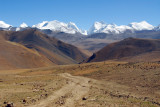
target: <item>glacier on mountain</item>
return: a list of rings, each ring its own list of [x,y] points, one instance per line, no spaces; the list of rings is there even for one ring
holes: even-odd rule
[[[82,30],[77,27],[75,23],[72,22],[66,23],[55,20],[51,21],[44,21],[35,25],[34,25],[30,28],[37,28],[42,30],[47,29],[54,31],[61,32],[69,33],[70,34],[74,34],[79,33],[83,35],[88,35],[96,33],[100,33],[115,34],[119,34],[123,33],[127,31],[129,31],[133,33],[136,31],[147,30],[160,30],[160,26],[155,27],[145,21],[137,22],[133,22],[127,25],[121,25],[119,26],[115,24],[107,24],[103,22],[95,22],[91,27],[89,30]],[[12,27],[11,25],[4,23],[6,22],[0,21],[0,28],[6,30],[10,30]],[[23,30],[24,29],[30,26],[23,22],[19,27],[14,27],[16,30],[17,31]]]
[[[20,24],[20,26],[16,28],[16,31],[20,31],[22,29],[29,27],[26,23],[22,22],[24,23]]]
[[[86,35],[86,31],[83,31],[78,28],[75,23],[71,22],[67,23],[60,22],[56,20],[52,21],[43,21],[43,22],[32,26],[32,27],[40,29],[49,29],[53,31],[59,31],[72,34],[78,33],[82,33],[82,34]]]
[[[136,22],[131,23],[128,25],[122,25],[118,26],[115,24],[106,24],[103,22],[95,22],[90,29],[89,28],[88,34],[99,33],[111,33],[118,34],[123,33],[128,30],[132,31],[132,32],[136,31],[145,30],[153,30],[154,28],[155,27],[145,21],[143,21],[138,23]]]
[[[154,29],[154,26],[153,26],[145,21],[143,21],[138,23],[136,22],[130,23],[129,25],[132,29],[137,30],[150,30]]]
[[[0,28],[8,28],[12,26],[10,25],[5,23],[4,21],[0,21]]]
[[[23,22],[19,27],[24,28],[28,27],[28,25],[27,24]]]

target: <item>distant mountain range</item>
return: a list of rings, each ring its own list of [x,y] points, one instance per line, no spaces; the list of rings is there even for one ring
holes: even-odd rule
[[[82,30],[77,27],[75,23],[71,22],[67,23],[56,21],[58,20],[54,20],[52,21],[44,21],[35,25],[32,25],[31,28],[37,28],[43,30],[49,29],[50,30],[58,32],[62,32],[66,33],[73,34],[79,33],[83,35],[88,35],[96,33],[100,33],[113,34],[119,34],[127,32],[131,32],[133,33],[137,31],[148,30],[160,30],[160,26],[156,26],[156,27],[150,24],[145,21],[139,22],[133,22],[127,25],[121,25],[119,26],[115,24],[107,24],[103,22],[95,22],[91,27],[89,30]],[[11,25],[4,23],[6,22],[0,21],[0,28],[3,29],[10,30],[14,30],[18,31],[24,28],[30,27],[25,23],[22,23],[19,27],[15,27]],[[15,28],[17,29],[12,29]]]
[[[14,27],[11,25],[4,23],[6,22],[0,21],[0,28],[1,30],[14,31],[22,31],[28,29],[36,29],[50,36],[50,37],[54,37],[64,42],[71,44],[75,46],[91,52],[95,52],[102,48],[108,44],[114,42],[122,40],[129,37],[138,38],[139,38],[160,39],[160,25],[158,26],[154,26],[150,24],[145,21],[139,22],[133,22],[127,25],[122,25],[118,26],[114,24],[107,24],[103,22],[95,22],[91,27],[89,30],[82,30],[77,27],[75,23],[72,22],[68,23],[60,22],[55,20],[53,21],[44,21],[41,23],[39,23],[30,27],[27,24],[23,23],[18,27]]]
[[[102,22],[97,22],[87,31],[80,30],[74,23],[69,23],[67,24],[62,22],[56,21],[45,21],[41,23],[34,25],[30,28],[27,24],[23,23],[18,27],[14,27],[0,20],[0,69],[26,68],[42,67],[46,66],[66,64],[75,64],[81,62],[96,62],[110,60],[114,60],[131,62],[140,61],[160,61],[160,26],[155,27],[151,25],[144,21],[137,23],[132,23],[126,26],[127,25],[118,26],[114,24],[106,24]],[[92,56],[89,59],[88,56]]]

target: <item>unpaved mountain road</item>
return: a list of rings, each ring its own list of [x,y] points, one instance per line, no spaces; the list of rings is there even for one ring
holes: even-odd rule
[[[92,63],[79,65],[75,65],[59,66],[47,68],[41,68],[30,70],[22,70],[0,71],[0,107],[6,107],[7,104],[12,104],[16,107],[77,107],[136,107],[160,107],[160,84],[159,86],[160,80],[160,62],[153,63],[149,62],[145,63],[116,63],[118,62],[112,63],[106,63],[102,62],[100,63]]]
[[[77,76],[73,76],[67,73],[62,73],[64,74],[58,74],[61,76],[67,79],[66,85],[65,85],[60,89],[56,91],[51,95],[41,101],[40,101],[34,105],[27,106],[30,107],[49,107],[53,106],[70,107],[75,107],[75,103],[80,99],[82,99],[83,96],[88,93],[90,85],[89,82],[91,79],[83,77]]]

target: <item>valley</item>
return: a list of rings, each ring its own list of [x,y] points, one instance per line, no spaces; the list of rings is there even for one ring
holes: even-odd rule
[[[159,12],[160,8],[160,0],[1,0],[0,11],[1,9],[0,18],[0,107],[160,107],[160,16]]]
[[[44,22],[50,25],[57,25],[56,29],[47,29],[44,26],[39,28],[29,27],[23,23],[20,28],[15,28],[11,27],[11,30],[3,29],[0,32],[0,106],[5,107],[120,107],[118,106],[127,107],[156,107],[160,106],[160,52],[159,30],[152,30],[156,27],[149,25],[145,22],[137,23],[132,23],[137,25],[146,24],[150,27],[146,29],[143,25],[144,30],[131,32],[127,30],[125,32],[117,34],[96,31],[96,33],[88,35],[80,34],[84,32],[77,28],[80,33],[76,32],[75,29],[71,29],[70,26],[75,26],[74,23],[65,24],[55,21],[50,22]],[[58,24],[62,24],[63,30],[66,30],[70,32],[53,31],[57,29],[61,29]],[[106,30],[110,25],[105,25]],[[115,30],[120,29],[116,26],[115,25]],[[96,30],[97,24],[94,26]],[[97,23],[101,25],[103,23]]]

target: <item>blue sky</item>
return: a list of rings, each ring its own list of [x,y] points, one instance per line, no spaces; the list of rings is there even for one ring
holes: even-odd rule
[[[14,26],[19,26],[22,22],[26,22],[27,24],[31,26],[31,25],[39,23],[46,20],[50,21],[53,20],[58,20],[64,22],[71,22],[69,21],[76,23],[77,26],[82,29],[87,29],[96,21],[103,21],[106,23],[114,23],[118,25],[126,25],[131,22],[139,22],[145,20],[151,24],[155,26],[157,26],[160,22],[160,0],[0,0],[0,20],[2,20],[9,24],[13,25]]]

